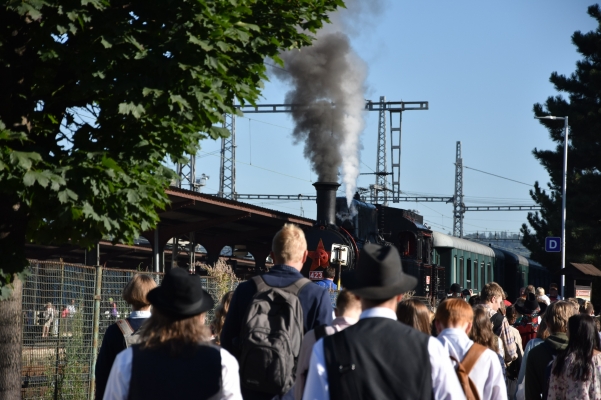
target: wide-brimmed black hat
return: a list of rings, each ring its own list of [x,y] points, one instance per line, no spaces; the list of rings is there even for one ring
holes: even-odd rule
[[[214,301],[208,292],[203,289],[199,276],[191,275],[183,268],[175,267],[170,270],[165,276],[161,285],[153,289],[147,294],[147,298],[153,307],[172,317],[181,318],[185,318],[200,314],[213,308]]]
[[[528,293],[526,300],[522,302],[516,302],[515,307],[517,311],[521,314],[532,314],[540,310],[538,302],[534,293]]]
[[[342,283],[344,287],[358,296],[368,299],[377,300],[385,300],[413,289],[417,284],[417,279],[403,272],[400,256],[395,246],[383,246],[367,243],[360,252],[359,260],[356,269],[348,271],[344,271],[342,275]]]

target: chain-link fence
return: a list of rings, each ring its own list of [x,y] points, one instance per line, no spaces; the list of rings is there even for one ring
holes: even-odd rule
[[[162,279],[162,274],[84,266],[55,262],[30,260],[32,274],[23,287],[22,307],[23,311],[22,360],[23,399],[93,399],[93,375],[95,360],[106,328],[118,319],[127,317],[132,309],[122,298],[122,290],[135,273],[150,274],[159,285]],[[217,305],[223,293],[236,288],[238,282],[232,282],[229,288],[218,284],[210,277],[200,277],[203,287],[212,295]],[[207,314],[207,323],[213,319],[214,309]]]

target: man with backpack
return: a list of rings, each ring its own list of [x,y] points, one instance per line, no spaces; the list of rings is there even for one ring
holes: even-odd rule
[[[569,318],[576,313],[574,306],[568,302],[562,300],[550,304],[544,315],[544,319],[550,335],[543,343],[531,349],[528,355],[526,363],[525,384],[525,396],[526,400],[533,400],[546,399],[549,385],[550,374],[551,370],[550,366],[559,352],[566,349],[568,344],[567,328]]]
[[[503,290],[499,284],[495,282],[489,282],[482,289],[480,296],[482,303],[486,309],[493,325],[493,332],[501,338],[504,350],[504,360],[507,367],[513,360],[518,359],[517,347],[514,339],[510,333],[509,325],[504,315],[498,312],[503,302]]]
[[[360,298],[363,310],[357,323],[339,332],[320,339],[313,347],[303,400],[404,399],[424,399],[445,400],[465,398],[447,352],[438,340],[407,325],[397,322],[396,308],[404,293],[414,288],[417,283],[417,278],[403,273],[400,256],[395,246],[384,246],[368,243],[362,248],[357,266],[354,270],[343,272],[342,281],[345,287]]]
[[[240,381],[242,393],[245,400],[270,400],[275,396],[284,395],[295,381],[295,371],[303,336],[308,331],[324,324],[331,325],[333,317],[333,309],[328,291],[303,277],[300,272],[307,256],[307,245],[303,231],[294,224],[286,224],[273,238],[271,255],[275,265],[267,273],[240,284],[235,290],[221,334],[221,346],[237,357],[240,365]]]
[[[477,399],[503,400],[507,399],[507,394],[501,366],[497,354],[491,350],[470,340],[467,334],[471,331],[473,318],[473,310],[463,299],[447,299],[440,304],[436,310],[435,325],[439,334],[437,338],[443,345],[456,365],[456,371],[460,382],[468,400]]]

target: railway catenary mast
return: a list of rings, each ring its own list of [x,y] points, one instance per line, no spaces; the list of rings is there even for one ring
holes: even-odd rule
[[[463,229],[464,207],[465,207],[463,195],[463,167],[461,151],[461,142],[457,140],[456,147],[456,157],[455,190],[453,200],[453,235],[460,238],[463,238]]]
[[[237,199],[235,186],[236,176],[236,161],[235,156],[236,146],[235,142],[236,132],[236,116],[233,114],[224,114],[224,120],[223,127],[230,131],[230,136],[226,138],[221,138],[221,155],[220,178],[220,183],[218,196],[221,197],[233,200]]]
[[[376,179],[374,189],[375,199],[375,203],[388,206],[388,179],[386,175],[388,171],[387,164],[386,139],[387,130],[386,121],[386,113],[384,109],[381,109],[379,113],[378,133],[377,152]],[[380,96],[380,103],[386,103],[386,96]]]

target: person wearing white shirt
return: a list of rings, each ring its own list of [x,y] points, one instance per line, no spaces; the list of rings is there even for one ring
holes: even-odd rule
[[[166,275],[161,285],[148,293],[147,298],[153,308],[151,317],[147,321],[140,333],[140,344],[134,345],[119,353],[112,367],[104,394],[103,400],[157,400],[161,399],[180,400],[196,398],[205,399],[223,399],[242,400],[237,360],[225,350],[210,344],[210,332],[204,324],[207,311],[213,309],[214,301],[204,289],[198,276],[190,275],[184,268],[172,268]]]
[[[323,325],[306,333],[303,339],[297,365],[295,383],[292,389],[294,393],[294,399],[298,400],[302,400],[303,393],[313,347],[317,340],[326,335],[331,335],[355,324],[358,320],[361,313],[361,304],[359,298],[345,289],[339,293],[336,302],[336,317],[333,321],[331,326]]]
[[[342,278],[344,287],[360,298],[363,310],[357,323],[333,335],[320,339],[313,348],[307,380],[303,396],[303,400],[350,399],[434,399],[439,400],[466,399],[447,353],[442,345],[436,339],[397,321],[395,309],[403,294],[416,286],[417,279],[403,273],[400,257],[395,247],[366,244],[362,249],[356,269],[344,272]]]
[[[475,342],[470,340],[467,333],[471,331],[473,316],[473,309],[465,302],[455,299],[448,299],[440,304],[436,311],[435,324],[439,334],[437,338],[443,345],[451,358],[461,362]],[[478,390],[479,399],[502,400],[507,400],[507,392],[502,369],[497,354],[488,348],[481,353],[468,376]]]

